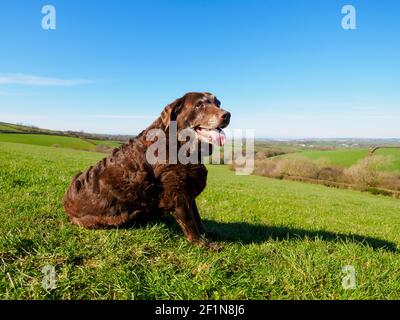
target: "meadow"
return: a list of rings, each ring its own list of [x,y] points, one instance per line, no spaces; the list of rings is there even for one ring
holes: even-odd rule
[[[0,130],[5,131],[20,132],[18,129],[9,124],[1,123],[0,121]]]
[[[319,159],[325,160],[330,164],[328,165],[343,167],[349,167],[355,164],[360,160],[364,158],[368,155],[368,149],[353,149],[349,150],[345,149],[343,150],[321,151],[307,151],[300,153],[311,160],[321,160]]]
[[[400,171],[400,148],[380,148],[382,149],[378,149],[374,154],[389,157],[393,160],[392,161],[388,166],[387,169],[389,171]]]
[[[114,148],[120,145],[118,142],[112,141],[105,141],[90,139],[83,139],[75,137],[65,136],[50,135],[40,134],[30,134],[8,133],[0,133],[0,142],[8,142],[26,144],[44,146],[50,146],[54,147],[76,149],[80,150],[93,151],[97,150],[96,147],[101,146],[108,148]]]
[[[282,158],[287,158],[289,159],[300,155],[314,161],[321,161],[331,166],[335,166],[343,168],[348,168],[354,165],[361,160],[367,157],[369,153],[369,149],[365,148],[357,148],[355,149],[341,149],[324,151],[318,150],[307,151],[292,153],[281,156],[276,157],[277,159]],[[392,158],[391,159],[391,163],[385,168],[385,171],[400,171],[400,147],[398,148],[382,148],[377,150],[373,155],[380,155]]]
[[[400,200],[347,190],[333,189],[322,186],[255,176],[237,176],[225,166],[209,166],[208,186],[198,199],[198,205],[206,227],[219,235],[217,240],[224,244],[224,251],[215,252],[196,247],[187,242],[171,218],[167,224],[156,222],[138,228],[106,230],[85,230],[69,223],[62,208],[61,199],[73,175],[102,158],[105,154],[44,146],[6,142],[0,142],[0,299],[400,299],[400,222]],[[45,290],[41,284],[44,275],[41,271],[45,265],[54,265],[56,272],[56,288]],[[356,287],[347,290],[342,287],[342,267],[352,265],[356,272]]]

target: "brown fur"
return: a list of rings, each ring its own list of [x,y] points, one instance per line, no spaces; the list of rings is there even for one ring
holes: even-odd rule
[[[113,153],[85,171],[75,176],[64,196],[63,202],[65,209],[72,223],[88,228],[120,227],[162,216],[171,212],[189,241],[211,248],[218,249],[219,245],[207,242],[201,235],[202,230],[201,221],[194,199],[206,188],[207,169],[203,164],[151,164],[146,159],[146,150],[152,142],[146,140],[146,134],[151,129],[157,128],[165,131],[168,137],[168,128],[172,120],[177,122],[178,131],[183,129],[208,123],[211,117],[219,119],[218,127],[226,127],[229,123],[230,114],[219,107],[220,103],[211,93],[189,93],[167,106],[160,115],[149,127],[128,143],[113,151]]]

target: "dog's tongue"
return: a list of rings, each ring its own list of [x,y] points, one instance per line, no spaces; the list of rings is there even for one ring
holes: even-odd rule
[[[219,146],[223,146],[225,143],[226,138],[225,135],[224,131],[220,129],[214,129],[209,131],[209,134],[214,144],[218,145]]]

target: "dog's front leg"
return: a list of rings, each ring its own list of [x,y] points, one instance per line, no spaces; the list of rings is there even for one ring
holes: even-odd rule
[[[200,215],[198,210],[197,205],[195,200],[193,200],[192,203],[192,209],[193,215],[200,233],[206,233],[205,229],[202,223]]]
[[[177,206],[175,211],[173,215],[188,240],[196,245],[198,245],[215,250],[219,250],[223,247],[218,244],[210,242],[205,239],[201,236],[200,231],[196,222],[196,219],[193,212],[192,204],[182,204]]]
[[[207,238],[208,237],[212,239],[214,238],[218,238],[218,234],[215,232],[211,230],[211,231],[206,230],[201,220],[201,218],[198,210],[197,205],[195,200],[193,200],[192,207],[193,214],[197,225],[199,230],[201,234],[205,234]]]

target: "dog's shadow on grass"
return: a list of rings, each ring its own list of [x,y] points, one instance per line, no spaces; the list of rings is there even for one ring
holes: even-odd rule
[[[227,223],[204,219],[203,223],[206,229],[212,232],[211,239],[215,241],[221,241],[246,244],[257,243],[262,243],[271,240],[280,241],[298,239],[307,239],[311,240],[320,239],[324,241],[335,242],[349,242],[371,247],[375,250],[382,249],[393,252],[399,252],[395,243],[377,238],[353,234],[343,234],[320,230],[307,230],[303,229],[277,226],[270,226],[258,224],[252,224],[244,222],[237,222]]]

